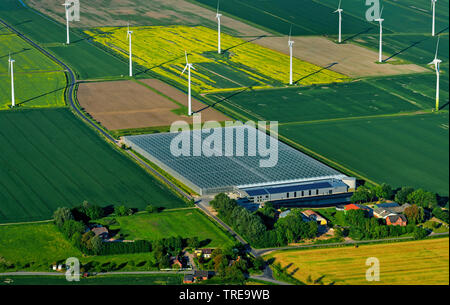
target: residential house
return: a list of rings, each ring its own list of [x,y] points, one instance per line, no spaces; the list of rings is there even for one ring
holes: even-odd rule
[[[313,221],[315,221],[320,225],[327,225],[327,220],[319,214],[316,212],[312,210],[306,210],[302,212],[303,215]]]
[[[408,203],[405,203],[405,204],[390,208],[388,209],[394,212],[399,214],[403,214],[406,208],[411,207],[412,206]]]
[[[91,230],[95,235],[95,236],[99,236],[103,239],[107,239],[109,234],[109,232],[107,228],[105,227],[96,227]]]
[[[172,259],[172,265],[177,265],[181,270],[184,266],[183,261],[183,257],[177,256],[173,258]]]
[[[386,219],[386,224],[389,225],[393,225],[406,226],[407,224],[407,220],[405,216],[403,215],[394,215],[392,216],[388,216]]]
[[[287,210],[282,212],[279,214],[279,219],[283,218],[287,216],[291,213],[291,210]]]
[[[196,249],[195,252],[196,256],[198,257],[202,256],[204,258],[210,258],[212,254],[213,250],[214,249],[206,248],[204,249]]]

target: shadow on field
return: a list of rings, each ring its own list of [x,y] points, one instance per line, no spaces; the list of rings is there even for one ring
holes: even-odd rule
[[[135,73],[135,76],[143,74],[145,74],[150,71],[157,68],[161,67],[167,64],[178,60],[185,57],[186,56],[182,55],[162,63],[146,69],[137,73]]]
[[[294,84],[298,84],[301,81],[307,78],[319,73],[324,70],[326,70],[338,64],[339,63],[335,62],[330,64],[329,65],[318,70],[303,77],[294,82]]]
[[[347,38],[343,40],[342,39],[342,43],[344,43],[357,37],[363,34],[365,34],[372,30],[373,29],[375,28],[373,27],[369,27],[371,28],[368,28]]]
[[[199,113],[208,109],[209,108],[214,108],[216,105],[221,103],[245,92],[249,90],[253,90],[253,86],[259,85],[260,83],[258,82],[256,82],[250,86],[243,89],[237,92],[235,92],[231,94],[230,95],[220,99],[220,100],[216,102],[211,105],[208,105],[201,109],[197,111],[194,111],[194,113]]]
[[[57,92],[61,90],[65,90],[67,88],[65,87],[57,89],[54,90],[40,95],[26,100],[19,103],[17,103],[17,107],[18,106],[22,105],[26,103],[32,102],[32,101],[37,99],[51,94]]]
[[[419,44],[429,39],[428,36],[427,38],[414,42],[409,46],[403,49],[402,50],[395,53],[387,58],[382,61],[385,62],[386,62],[395,57],[402,54],[403,53],[409,49],[414,47]]]
[[[24,48],[20,51],[16,51],[16,52],[9,53],[6,55],[4,55],[0,56],[0,59],[3,58],[9,57],[10,56],[19,54],[24,52],[29,51],[32,49],[30,48]]]
[[[251,43],[252,42],[269,36],[265,35],[260,35],[262,36],[257,36],[257,37],[247,41],[245,41],[241,43],[236,45],[223,50],[223,53],[227,53],[228,52],[232,49],[236,48],[245,44]]]
[[[122,28],[120,27],[115,27],[108,30],[103,31],[103,32],[92,35],[88,35],[87,37],[72,41],[71,44],[75,44],[83,41],[90,40],[90,39],[100,35],[115,31],[116,30]],[[86,35],[88,34],[83,34]]]
[[[439,110],[443,110],[445,108],[449,105],[449,101],[448,101],[440,107],[439,106]]]

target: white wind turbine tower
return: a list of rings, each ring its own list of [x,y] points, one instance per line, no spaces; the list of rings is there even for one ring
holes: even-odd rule
[[[437,0],[431,0],[432,10],[432,16],[433,14],[432,21],[432,36],[435,36],[435,12],[436,12],[435,8]]]
[[[14,108],[15,106],[15,99],[14,82],[14,66],[15,60],[11,59],[10,55],[8,61],[8,72],[10,73],[11,77],[11,97],[12,101],[11,104],[11,108]]]
[[[382,6],[379,16],[380,17],[374,20],[378,22],[379,22],[380,30],[379,47],[379,62],[381,63],[383,61],[382,58],[382,45],[383,47],[382,40],[382,36],[383,32],[382,21],[383,23],[384,19],[382,19],[382,16],[383,8]]]
[[[69,44],[70,44],[70,40],[69,27],[69,12],[68,8],[72,5],[66,1],[64,4],[62,4],[65,8],[66,20],[66,24],[67,38],[66,43]]]
[[[341,0],[340,0],[338,8],[334,13],[338,13],[339,15],[339,33],[338,42],[341,43],[342,41],[342,15],[343,9],[341,9]]]
[[[186,66],[181,74],[182,76],[187,69],[188,71],[188,115],[191,116],[192,116],[192,109],[191,90],[191,69],[195,69],[191,63],[189,63],[188,58],[187,51],[185,51],[186,62]]]
[[[292,85],[293,85],[293,47],[294,41],[291,40],[292,25],[290,31],[288,44],[290,51],[290,79],[289,84]]]
[[[218,21],[218,54],[221,54],[221,18],[222,14],[219,13],[219,10],[220,0],[219,0],[217,6],[217,12],[216,17]]]
[[[129,41],[129,76],[132,77],[133,75],[133,70],[132,53],[132,35],[133,31],[130,30],[129,24],[128,23],[127,37]]]
[[[435,57],[433,61],[428,64],[430,65],[434,65],[435,67],[436,74],[437,78],[436,91],[436,111],[439,111],[439,99],[440,81],[440,63],[442,62],[441,60],[437,58],[439,45],[439,41],[440,37],[438,37],[438,40],[436,50]]]

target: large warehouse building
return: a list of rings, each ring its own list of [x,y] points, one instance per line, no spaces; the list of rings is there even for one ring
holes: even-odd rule
[[[278,163],[272,167],[260,167],[261,155],[251,156],[247,154],[243,156],[225,156],[225,144],[219,156],[195,156],[191,154],[187,156],[174,156],[171,151],[171,144],[180,133],[162,133],[147,135],[129,136],[122,138],[125,144],[167,172],[200,195],[212,195],[222,192],[235,192],[255,202],[303,197],[345,193],[354,187],[354,180],[318,161],[277,140]],[[229,127],[212,129],[211,133],[206,134],[198,132],[186,131],[185,135],[189,135],[190,143],[197,141],[196,137],[200,137],[201,142],[213,132],[219,132],[225,137],[225,132],[231,132],[236,135],[240,132],[245,135],[245,140],[255,132],[258,136],[257,145],[260,136],[265,134],[251,127],[245,125],[240,127]],[[245,151],[248,152],[248,143],[254,142],[244,141]]]

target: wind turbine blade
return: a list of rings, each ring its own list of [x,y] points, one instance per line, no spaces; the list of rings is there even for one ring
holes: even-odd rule
[[[342,8],[341,7],[341,1],[343,0],[340,0],[339,3],[338,9]]]
[[[187,51],[185,51],[186,64],[189,64],[188,59]]]
[[[291,41],[292,27],[292,23],[290,27],[289,37],[289,41]]]
[[[382,18],[382,14],[383,12],[384,6],[382,6],[380,11],[380,15],[379,18],[381,19]]]
[[[439,46],[440,36],[438,36],[438,39],[436,48],[435,59],[437,59],[438,52]]]
[[[218,0],[217,7],[217,16],[219,14],[220,0]]]
[[[194,70],[198,70],[196,69],[195,69],[193,65],[191,65],[191,68]]]
[[[187,69],[188,67],[188,65],[186,65],[184,69],[180,75],[183,75]]]

